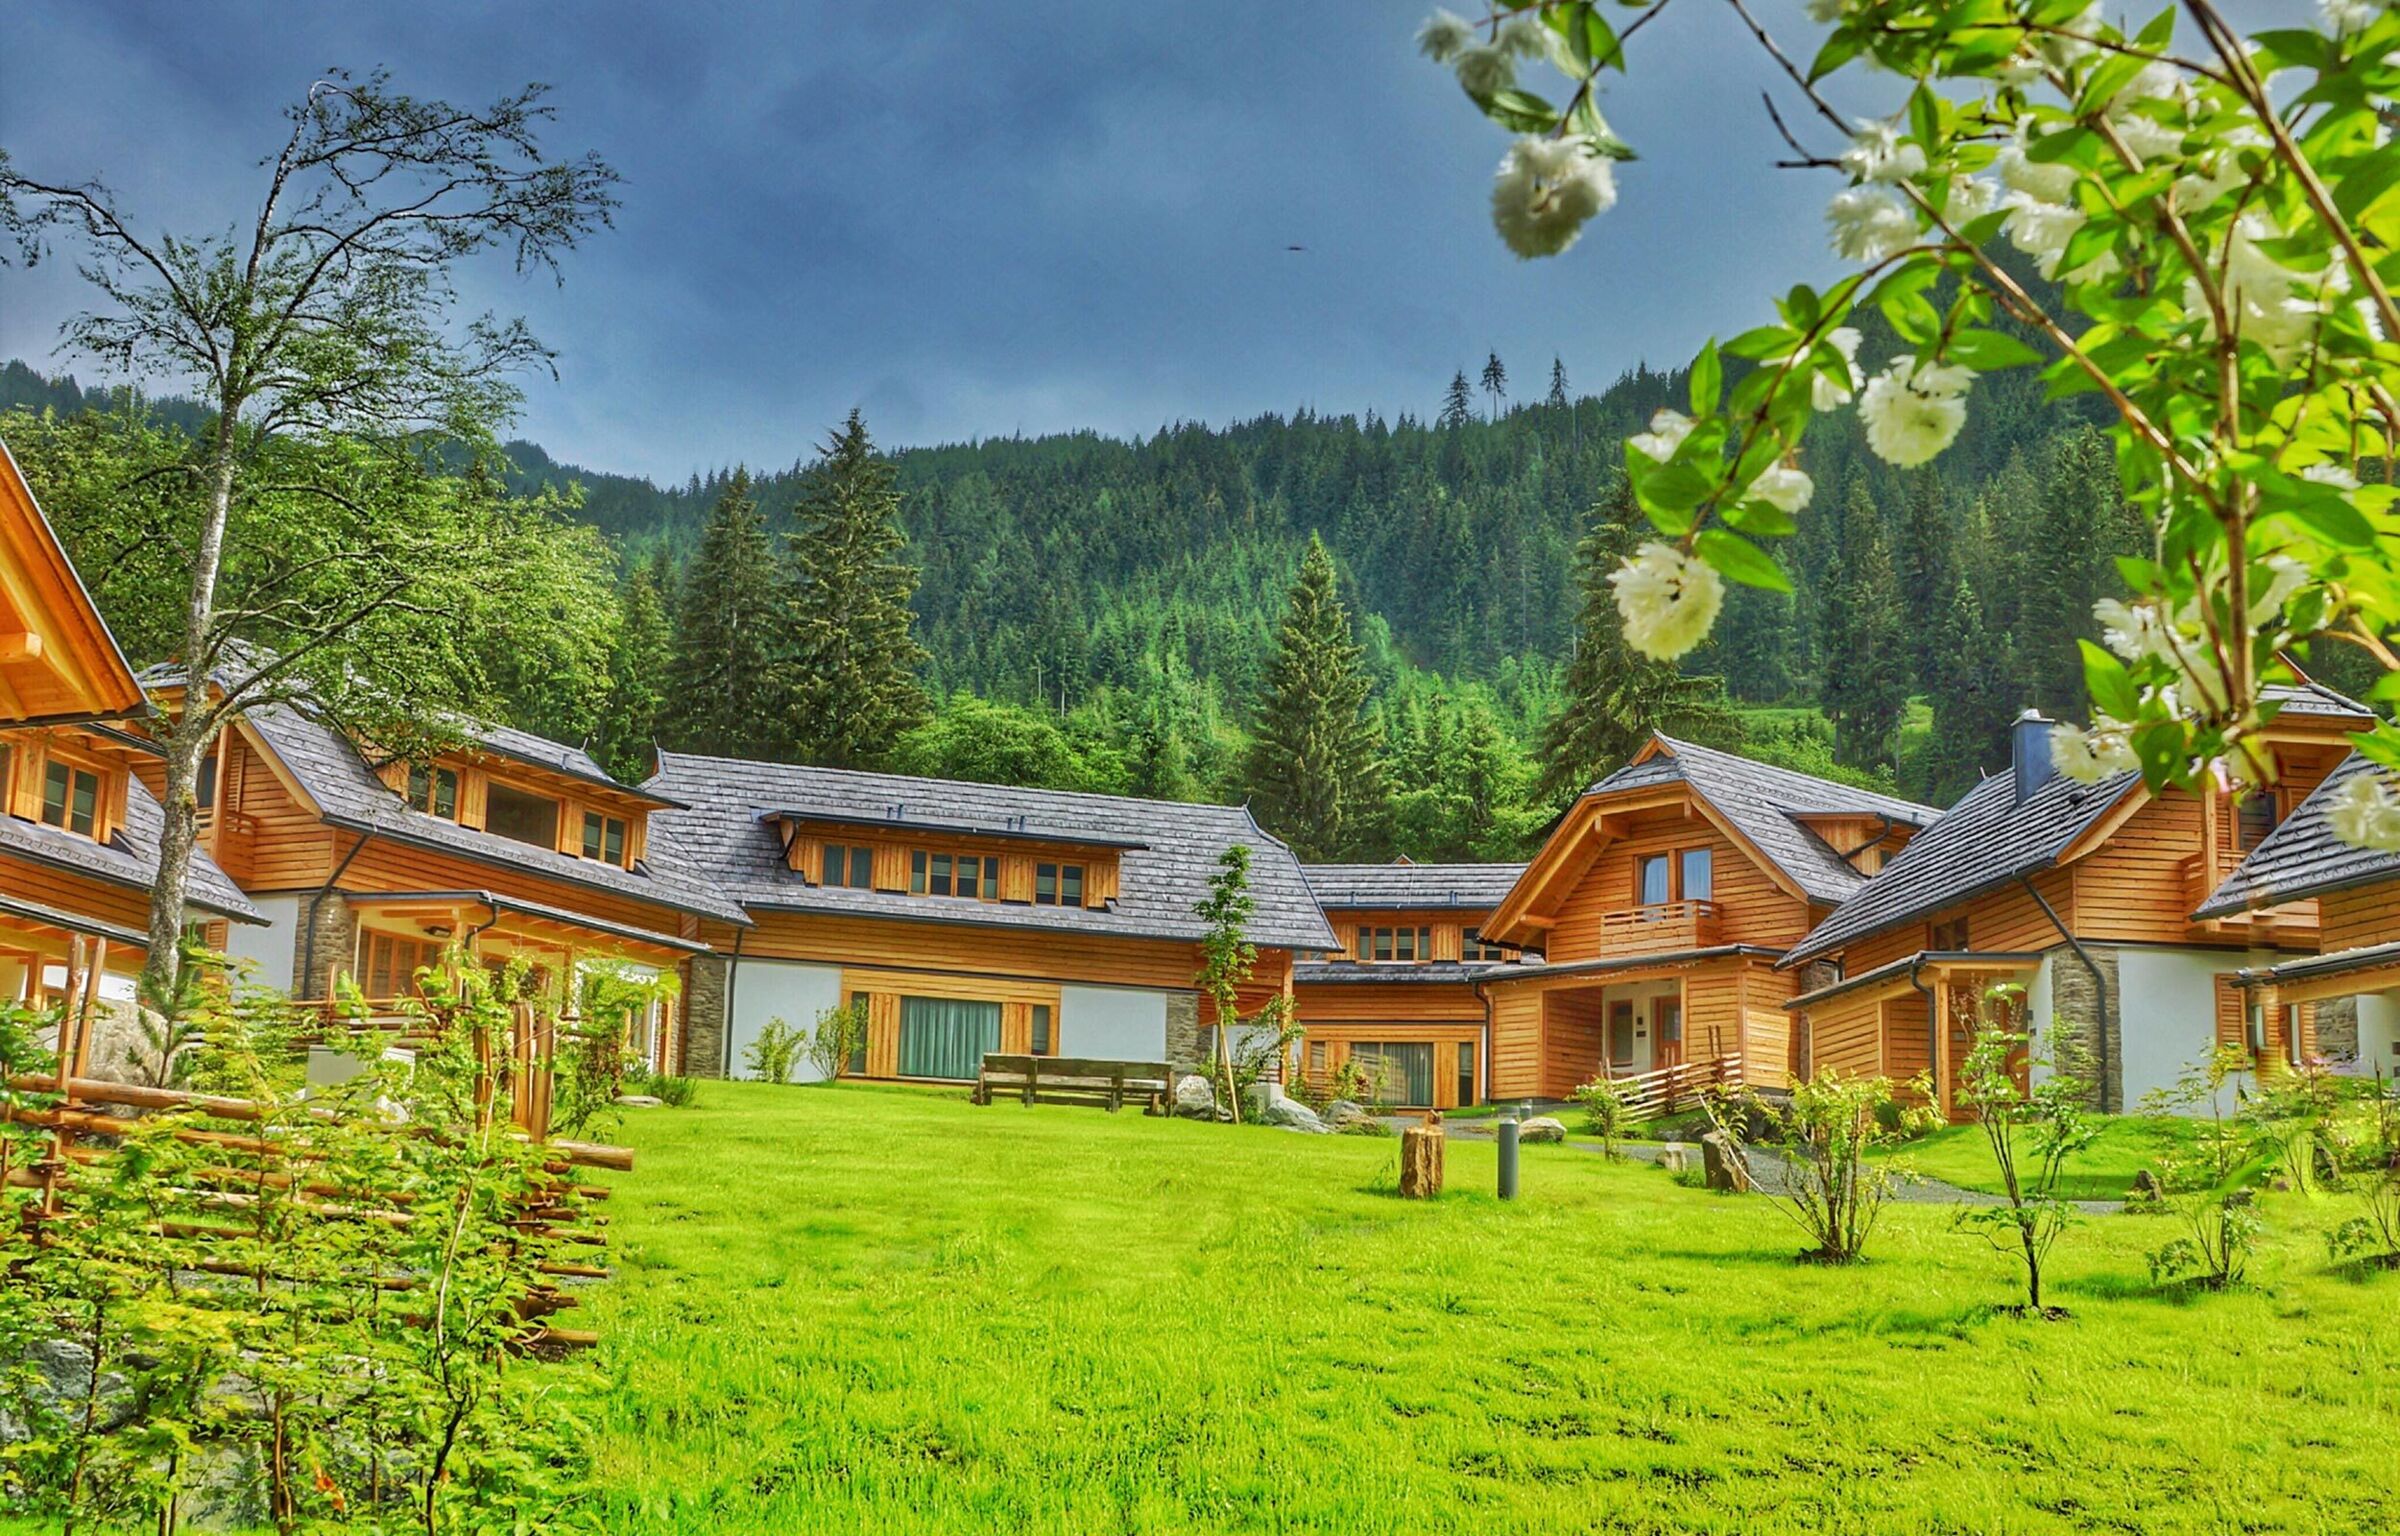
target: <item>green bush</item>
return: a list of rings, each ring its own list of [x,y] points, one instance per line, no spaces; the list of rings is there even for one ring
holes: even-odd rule
[[[780,1017],[770,1019],[744,1051],[744,1061],[751,1077],[757,1080],[778,1083],[788,1083],[808,1043],[806,1033]]]

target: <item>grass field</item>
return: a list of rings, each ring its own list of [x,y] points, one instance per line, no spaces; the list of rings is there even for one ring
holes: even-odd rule
[[[1794,1265],[1797,1235],[1757,1198],[1709,1195],[1568,1146],[1527,1149],[1525,1199],[1496,1203],[1489,1144],[1452,1143],[1452,1194],[1433,1205],[1393,1197],[1396,1143],[1005,1106],[899,1089],[709,1084],[695,1109],[638,1113],[623,1130],[641,1158],[610,1204],[618,1275],[578,1319],[604,1330],[593,1413],[610,1529],[630,1531],[1957,1532],[2387,1532],[2400,1526],[2393,1448],[2400,1412],[2400,1274],[2352,1278],[2329,1268],[2320,1232],[2347,1210],[2339,1201],[2268,1197],[2269,1240],[2248,1288],[2225,1295],[2161,1294],[2140,1257],[2168,1234],[2156,1217],[2095,1218],[2061,1245],[2056,1296],[2075,1319],[2044,1325],[1996,1314],[2017,1283],[2010,1264],[1933,1207],[1894,1208],[1868,1265],[1844,1272]]]

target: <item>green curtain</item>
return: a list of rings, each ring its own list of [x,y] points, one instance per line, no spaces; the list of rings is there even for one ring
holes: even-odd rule
[[[1394,1104],[1426,1108],[1434,1103],[1433,1089],[1434,1053],[1432,1042],[1360,1042],[1352,1046],[1352,1055],[1366,1061],[1371,1072],[1380,1064],[1382,1081],[1386,1083]]]
[[[976,1079],[983,1055],[999,1049],[1002,1007],[996,1002],[906,997],[902,998],[898,1072],[905,1077],[968,1080]]]

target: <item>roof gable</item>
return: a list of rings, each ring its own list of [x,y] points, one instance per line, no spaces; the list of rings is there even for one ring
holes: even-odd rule
[[[1245,807],[1192,804],[662,752],[650,788],[684,803],[686,809],[657,813],[651,820],[654,838],[663,830],[685,850],[696,874],[742,905],[758,910],[814,912],[1194,941],[1205,931],[1195,912],[1226,848],[1238,843],[1252,848],[1253,943],[1306,950],[1330,950],[1336,939],[1291,852],[1257,826]],[[925,836],[925,823],[991,828],[1038,827],[1059,838],[1106,842],[1119,850],[1119,895],[1108,907],[1074,908],[984,902],[812,885],[788,867],[773,821],[800,809]]]
[[[2394,789],[2400,792],[2400,779],[2355,752],[2336,767],[2298,807],[2234,868],[2194,915],[2205,920],[2283,904],[2365,884],[2400,881],[2400,854],[2356,847],[2343,841],[2332,829],[2329,812],[2350,781],[2380,772]]]
[[[155,883],[164,824],[164,810],[139,779],[127,774],[125,824],[105,843],[42,823],[0,814],[0,851],[124,888],[146,891]],[[265,920],[244,894],[204,850],[194,848],[187,885],[188,903],[208,911],[255,924]]]
[[[6,447],[0,441],[0,723],[121,716],[142,710],[143,691]]]

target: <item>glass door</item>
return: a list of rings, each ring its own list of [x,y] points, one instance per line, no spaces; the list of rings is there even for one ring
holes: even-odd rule
[[[965,1081],[976,1079],[983,1055],[999,1049],[1002,1008],[998,1002],[911,997],[901,999],[899,1070],[900,1076]]]

